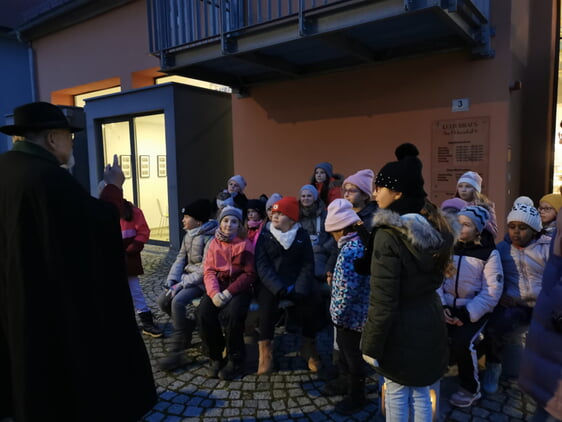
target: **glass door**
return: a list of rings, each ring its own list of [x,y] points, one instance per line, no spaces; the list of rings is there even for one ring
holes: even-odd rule
[[[138,116],[102,123],[103,148],[104,152],[104,163],[111,163],[116,153],[125,175],[125,182],[123,186],[124,197],[135,204],[142,210],[151,231],[150,240],[169,242],[169,229],[166,148],[165,140],[164,113],[155,115]]]

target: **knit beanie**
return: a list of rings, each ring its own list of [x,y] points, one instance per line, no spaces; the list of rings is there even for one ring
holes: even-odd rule
[[[265,215],[265,202],[259,199],[249,199],[246,204],[246,212],[250,209],[256,210],[260,215],[263,218]]]
[[[457,182],[457,186],[461,183],[467,183],[473,187],[477,192],[481,192],[482,178],[478,173],[472,171],[468,171],[461,176]]]
[[[462,209],[467,206],[467,202],[459,198],[455,197],[454,198],[448,199],[442,202],[441,207],[442,210],[445,211],[451,210],[457,213]]]
[[[475,225],[478,233],[481,233],[486,225],[490,217],[489,211],[485,208],[481,206],[477,206],[471,205],[463,208],[459,211],[458,216],[465,216],[471,220]]]
[[[546,202],[552,206],[555,210],[557,213],[562,207],[562,195],[560,194],[556,194],[552,193],[554,194],[548,194],[542,197],[540,200],[539,205],[541,201],[542,202]]]
[[[324,162],[316,165],[314,169],[316,170],[316,169],[320,168],[324,170],[326,172],[328,180],[332,178],[333,174],[333,169],[332,165],[328,162]]]
[[[299,191],[299,199],[302,194],[302,191],[305,190],[310,191],[312,194],[315,201],[318,199],[319,194],[317,189],[313,186],[309,184],[305,184],[307,185],[302,186]]]
[[[209,220],[211,212],[211,202],[207,199],[199,199],[195,201],[182,208],[182,214],[190,216],[196,220],[201,222],[205,222]]]
[[[281,199],[282,199],[282,195],[281,195],[278,193],[273,193],[266,203],[266,210],[272,207],[275,203]]]
[[[219,223],[224,218],[227,216],[232,216],[236,217],[241,223],[243,221],[242,212],[240,209],[233,206],[228,205],[221,210],[219,218]]]
[[[396,192],[401,192],[403,196],[414,197],[421,197],[425,198],[427,195],[423,189],[424,181],[422,174],[422,163],[417,157],[420,153],[415,145],[407,143],[399,146],[395,151],[398,161],[390,162],[385,165],[379,172],[376,178],[375,186],[385,187]]]
[[[232,181],[230,180],[235,181],[240,187],[242,193],[247,185],[247,184],[244,178],[240,175],[233,175],[228,181],[228,182]]]
[[[357,172],[347,177],[344,181],[342,186],[346,187],[345,186],[347,183],[355,185],[361,191],[371,197],[373,190],[373,186],[374,172],[370,169],[364,169]]]
[[[285,215],[294,221],[298,221],[299,217],[299,204],[296,198],[292,197],[284,197],[278,201],[274,204],[272,208],[272,212],[279,212]]]
[[[516,199],[510,212],[507,217],[507,223],[514,222],[512,221],[522,222],[526,224],[538,233],[542,230],[542,224],[539,212],[533,205],[533,201],[527,196],[521,196]]]
[[[337,198],[330,203],[327,209],[327,216],[325,222],[325,228],[326,232],[332,232],[341,230],[361,220],[355,211],[353,211],[351,202],[341,198]]]

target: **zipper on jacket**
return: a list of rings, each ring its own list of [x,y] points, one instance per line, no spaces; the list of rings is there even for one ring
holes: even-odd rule
[[[455,281],[455,296],[453,302],[453,309],[456,309],[456,301],[459,295],[458,290],[459,279],[460,273],[461,263],[463,255],[459,255],[459,257],[457,269],[457,273]]]

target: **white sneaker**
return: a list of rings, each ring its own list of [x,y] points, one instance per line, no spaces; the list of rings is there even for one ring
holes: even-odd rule
[[[461,388],[460,390],[452,395],[449,401],[453,406],[464,408],[469,407],[476,401],[481,398],[481,393],[479,392],[473,394]]]

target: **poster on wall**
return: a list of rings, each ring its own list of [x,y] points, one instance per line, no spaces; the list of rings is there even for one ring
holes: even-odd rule
[[[443,200],[454,197],[456,192],[456,182],[465,171],[475,171],[483,177],[482,193],[487,194],[487,185],[489,174],[489,140],[490,118],[486,116],[460,119],[439,120],[432,123],[431,140],[431,201],[439,206]]]
[[[121,167],[124,174],[124,177],[127,179],[131,178],[131,156],[129,155],[120,155],[120,161],[119,163]]]
[[[150,156],[146,155],[141,155],[140,154],[139,159],[140,178],[149,178],[150,176]]]
[[[164,155],[158,155],[157,157],[157,161],[158,177],[165,177],[167,176],[166,163],[166,156]]]

